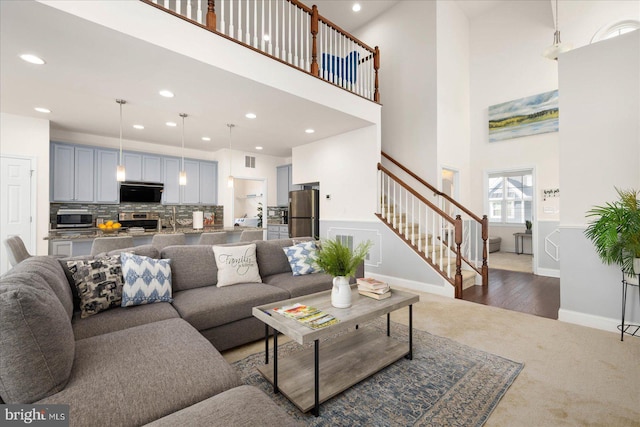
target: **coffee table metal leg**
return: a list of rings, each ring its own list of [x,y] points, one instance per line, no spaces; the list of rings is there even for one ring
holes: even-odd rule
[[[320,373],[319,372],[319,340],[316,339],[314,342],[314,400],[315,398],[314,405],[313,413],[317,418],[319,415],[319,387],[320,383],[319,378]]]
[[[390,313],[387,313],[387,336],[390,336]]]
[[[409,352],[407,356],[406,357],[407,359],[412,360],[413,358],[412,348],[413,340],[413,336],[412,331],[413,333],[412,320],[412,305],[409,305]]]
[[[265,364],[268,364],[269,362],[268,349],[269,351],[269,345],[268,341],[269,337],[269,327],[266,323],[265,326]]]
[[[278,331],[274,328],[274,332],[273,336],[274,342],[274,351],[273,360],[274,372],[273,376],[274,380],[273,385],[274,389],[274,393],[277,394],[279,393],[278,382],[278,376],[277,355],[277,339]]]

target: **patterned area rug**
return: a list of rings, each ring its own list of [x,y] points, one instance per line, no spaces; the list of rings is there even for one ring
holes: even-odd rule
[[[337,396],[320,405],[320,417],[316,418],[310,413],[303,414],[281,394],[274,395],[272,387],[255,368],[264,364],[264,352],[257,353],[233,364],[240,374],[244,383],[256,386],[266,393],[296,419],[310,426],[480,426],[484,424],[491,413],[525,365],[459,344],[454,341],[414,329],[413,360],[402,359]],[[391,336],[408,343],[408,327],[392,322]],[[298,343],[290,342],[279,346],[278,357],[283,357],[302,348]],[[384,332],[386,322],[380,319],[360,327],[377,328]]]

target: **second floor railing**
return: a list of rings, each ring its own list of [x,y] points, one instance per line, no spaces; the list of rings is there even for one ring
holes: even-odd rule
[[[378,47],[372,48],[356,38],[320,14],[316,6],[309,7],[297,0],[141,0],[236,41],[276,59],[367,99],[379,103],[380,99],[378,71],[380,67],[380,52]]]

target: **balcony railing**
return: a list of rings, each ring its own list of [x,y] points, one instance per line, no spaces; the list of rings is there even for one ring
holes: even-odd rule
[[[320,15],[316,6],[309,7],[296,0],[140,0],[146,3],[177,15],[202,27],[236,41],[255,50],[374,102],[380,103],[378,72],[380,66],[380,53],[378,47],[372,48]]]

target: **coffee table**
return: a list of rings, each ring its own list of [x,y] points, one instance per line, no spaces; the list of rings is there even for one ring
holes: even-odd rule
[[[355,286],[352,290],[352,307],[345,309],[334,308],[331,304],[331,291],[327,291],[254,307],[252,311],[253,316],[265,323],[265,365],[257,369],[273,385],[275,394],[281,392],[302,412],[312,411],[318,417],[320,404],[403,357],[412,359],[412,305],[419,301],[419,296],[408,292],[393,289],[391,297],[381,300],[360,296]],[[274,308],[292,305],[299,303],[319,309],[336,317],[341,322],[319,329],[313,329],[295,320],[275,312]],[[390,313],[405,307],[409,307],[409,343],[404,343],[390,337]],[[302,345],[313,342],[313,346],[290,355],[280,361],[277,355],[277,341],[278,331]],[[387,314],[387,335],[373,328],[359,328],[360,324]],[[269,326],[274,329],[274,352],[272,369],[269,364],[268,351]],[[325,342],[320,349],[320,340],[334,335],[342,331],[349,331]]]

